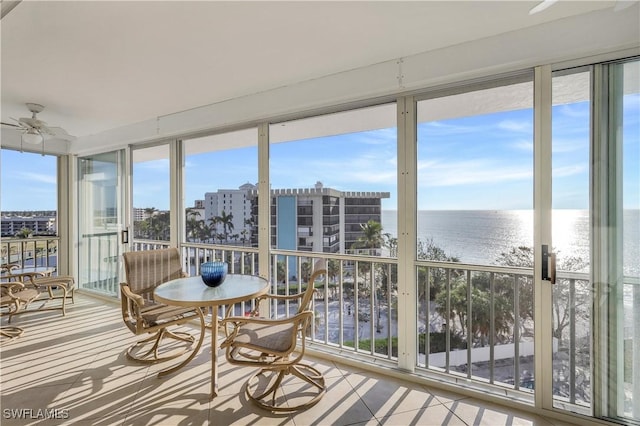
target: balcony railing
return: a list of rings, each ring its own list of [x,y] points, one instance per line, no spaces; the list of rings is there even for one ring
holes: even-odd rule
[[[433,262],[418,262],[417,270],[418,284],[418,366],[427,372],[444,373],[451,376],[497,386],[507,392],[532,393],[535,386],[534,367],[533,288],[533,271],[529,269]],[[589,311],[592,297],[588,274],[559,271],[557,282],[553,289],[553,384],[554,398],[562,403],[573,405],[578,409],[590,406],[590,337]]]
[[[40,237],[39,236],[26,238],[3,238],[0,247],[0,264],[14,263],[20,265],[21,268],[34,266],[43,267],[57,267],[57,256],[60,238],[57,236],[52,236]]]
[[[446,262],[418,261],[416,265],[417,316],[415,325],[416,369],[420,373],[479,386],[490,387],[501,393],[531,400],[534,386],[533,270],[528,268],[472,265]],[[374,362],[396,363],[398,355],[398,308],[397,259],[375,256],[271,250],[271,293],[292,294],[304,290],[316,259],[326,259],[329,273],[316,285],[316,295],[313,301],[315,320],[310,339],[319,349],[370,358]],[[574,410],[589,409],[591,402],[590,315],[592,293],[588,274],[559,271],[553,299],[553,387],[555,404],[572,406]],[[254,248],[220,245],[188,243],[181,245],[184,269],[192,275],[199,275],[202,262],[222,259],[229,263],[229,273],[258,274],[258,250]],[[297,310],[297,302],[287,301],[269,306],[272,317],[288,316]],[[167,242],[135,240],[131,249],[143,250],[167,247]],[[638,278],[625,277],[624,294],[640,294]],[[254,308],[253,303],[235,305],[234,314],[243,314]],[[118,289],[115,280],[111,293],[116,297]]]
[[[79,254],[79,259],[80,273],[79,282],[82,288],[109,296],[117,296],[119,293],[119,267],[120,263],[119,254],[119,234],[115,231],[106,231],[87,234],[81,234],[81,244]]]
[[[316,296],[313,303],[315,314],[315,325],[312,330],[311,339],[329,348],[368,355],[389,360],[397,360],[397,260],[372,256],[355,256],[335,254],[304,253],[282,250],[272,250],[272,291],[284,294],[291,294],[301,292],[316,260],[325,259],[329,270],[321,285],[316,284]],[[272,306],[272,312],[277,312],[277,317],[293,312],[298,308],[296,302]]]

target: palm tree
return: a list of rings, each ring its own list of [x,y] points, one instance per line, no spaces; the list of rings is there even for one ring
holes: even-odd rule
[[[365,224],[360,224],[362,234],[353,245],[356,248],[362,247],[368,249],[368,254],[375,254],[374,250],[380,248],[383,242],[382,225],[378,222],[374,220],[370,220]]]
[[[231,213],[227,214],[225,210],[223,210],[221,214],[218,218],[219,218],[219,222],[223,225],[223,230],[224,238],[225,242],[228,242],[228,236],[230,232],[234,230],[233,218],[233,214]]]
[[[217,226],[220,221],[220,217],[218,216],[214,216],[208,219],[210,226],[209,224],[208,230],[209,228],[211,238],[215,241],[215,239],[217,235]]]
[[[211,238],[211,235],[212,231],[210,226],[206,224],[202,219],[200,222],[199,220],[198,237],[201,242],[207,241],[208,243]]]
[[[155,223],[154,229],[155,237],[154,239],[164,241],[168,241],[170,238],[170,214],[167,210],[158,214]]]
[[[199,235],[198,230],[202,223],[202,222],[196,219],[200,216],[199,210],[198,212],[195,208],[185,208],[186,222],[186,230],[187,238],[191,237],[195,242]]]
[[[153,233],[154,227],[154,221],[153,219],[158,210],[154,207],[149,207],[144,209],[145,217],[147,218],[142,222],[147,222],[148,226],[149,227],[146,227],[149,234]],[[144,237],[148,238],[152,238],[151,234]]]
[[[382,236],[384,240],[384,246],[388,248],[389,250],[389,256],[394,258],[397,257],[398,245],[398,239],[394,237],[389,233],[383,233]]]
[[[382,226],[378,221],[370,220],[365,224],[359,224],[362,230],[362,234],[353,245],[356,247],[363,247],[367,249],[370,255],[376,252],[373,250],[380,248],[383,242]],[[374,299],[374,307],[378,308],[377,317],[376,331],[381,332],[381,312],[377,302],[378,294],[378,288],[372,288]],[[368,264],[363,264],[364,267],[368,268],[369,275],[372,287],[376,284],[373,281],[373,269],[369,266],[365,266]]]
[[[31,236],[32,234],[32,230],[26,227],[21,229],[20,230],[17,234],[16,232],[16,237],[21,238],[27,238]]]

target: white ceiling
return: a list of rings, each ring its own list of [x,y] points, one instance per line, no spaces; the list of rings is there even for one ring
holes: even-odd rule
[[[561,1],[544,11],[530,16],[527,12],[540,1],[497,1],[321,2],[124,1],[22,1],[1,20],[1,117],[3,122],[29,115],[24,102],[37,102],[47,107],[38,117],[77,136],[86,136],[185,110],[253,94],[444,47],[508,32],[603,8],[614,8],[614,1]]]

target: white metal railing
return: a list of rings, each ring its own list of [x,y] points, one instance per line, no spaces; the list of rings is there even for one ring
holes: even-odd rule
[[[526,268],[470,265],[422,261],[417,263],[419,316],[417,341],[419,350],[418,367],[513,390],[531,393],[535,387],[534,366],[533,303],[533,270]],[[591,292],[588,274],[558,271],[557,281],[553,288],[553,325],[554,329],[553,354],[553,397],[566,403],[584,407],[590,405],[590,322]]]
[[[533,270],[528,268],[474,265],[448,262],[416,261],[418,315],[416,322],[417,369],[496,388],[531,395],[535,386],[533,351]],[[317,259],[325,259],[329,273],[317,284],[313,305],[315,320],[310,339],[327,350],[386,360],[392,363],[397,360],[398,315],[397,259],[375,256],[271,250],[271,293],[291,294],[303,291]],[[590,407],[590,309],[592,296],[588,274],[558,271],[554,294],[553,389],[555,400],[578,407]],[[181,247],[184,270],[198,276],[202,262],[222,259],[229,263],[229,273],[257,274],[259,261],[257,248],[210,244],[184,243]],[[297,310],[297,302],[287,301],[270,305],[272,317],[288,316]],[[133,251],[168,247],[168,242],[135,240],[132,246]],[[234,314],[244,314],[254,308],[253,302],[234,306]],[[639,286],[638,278],[625,277],[625,288]]]
[[[97,232],[84,234],[81,235],[80,272],[79,283],[82,288],[91,291],[99,293],[104,295],[117,297],[119,293],[119,284],[118,280],[119,266],[119,249],[118,232],[112,231]]]
[[[26,238],[3,238],[0,247],[0,264],[18,264],[21,268],[33,266],[52,267],[57,267],[57,256],[60,238],[57,236],[37,236]]]
[[[272,280],[272,292],[283,294],[291,294],[301,292],[316,260],[324,259],[327,264],[328,272],[320,285],[316,284],[316,295],[314,299],[315,325],[312,330],[311,339],[316,342],[341,351],[350,351],[390,360],[397,358],[397,260],[372,256],[358,256],[335,254],[313,253],[282,250],[272,250],[271,276]],[[297,304],[290,302],[272,306],[272,312],[277,312],[276,316],[286,315],[297,309]]]

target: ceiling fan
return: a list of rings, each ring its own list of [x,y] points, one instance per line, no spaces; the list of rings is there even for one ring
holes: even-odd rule
[[[23,132],[21,136],[21,143],[34,144],[39,144],[44,142],[44,136],[47,135],[57,139],[72,141],[76,139],[76,137],[70,134],[65,130],[59,127],[51,127],[47,125],[47,123],[37,118],[37,114],[44,110],[45,106],[35,103],[25,103],[32,115],[31,117],[25,117],[17,119],[11,118],[17,122],[17,124],[2,122],[2,125],[8,126],[20,129]]]
[[[529,11],[529,16],[543,11],[559,1],[560,0],[543,0],[534,7]],[[631,6],[635,3],[637,3],[637,0],[616,0],[615,2],[614,11],[617,12],[625,9]]]

